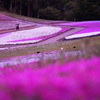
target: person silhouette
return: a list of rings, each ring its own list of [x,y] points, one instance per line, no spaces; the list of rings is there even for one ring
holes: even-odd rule
[[[19,24],[16,24],[16,30],[19,30]]]

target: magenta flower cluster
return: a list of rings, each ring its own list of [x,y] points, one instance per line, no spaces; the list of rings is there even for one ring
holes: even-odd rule
[[[36,64],[23,65],[21,65],[14,67],[8,67],[0,68],[0,100],[99,100],[100,98],[100,58],[98,57],[93,57],[95,58],[87,59],[82,59],[70,62],[62,65],[58,62],[53,63],[55,64],[50,64],[46,66],[38,67],[37,69]]]
[[[0,14],[0,20],[3,21],[7,21],[5,20],[11,21],[9,20],[14,20],[14,18],[4,15]]]

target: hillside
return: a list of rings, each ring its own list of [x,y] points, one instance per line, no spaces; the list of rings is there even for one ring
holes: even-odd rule
[[[100,25],[100,21],[85,21],[77,22],[59,21],[52,21],[33,19],[28,17],[16,15],[8,13],[2,13],[4,12],[0,13],[0,59],[2,60],[3,58],[16,57],[22,56],[29,55],[39,52],[49,52],[57,50],[59,50],[62,48],[67,52],[75,51],[79,51],[83,49],[84,46],[83,46],[85,41],[86,41],[90,42],[84,45],[90,45],[90,44],[93,40],[93,42],[91,45],[100,45]],[[19,30],[16,30],[16,24],[19,24]]]
[[[100,82],[99,78],[100,74],[100,21],[85,21],[78,22],[56,21],[46,21],[35,19],[26,18],[28,19],[26,21],[24,16],[16,17],[12,15],[5,14],[1,13],[0,16],[0,26],[1,24],[0,33],[0,100],[99,100],[100,96]]]

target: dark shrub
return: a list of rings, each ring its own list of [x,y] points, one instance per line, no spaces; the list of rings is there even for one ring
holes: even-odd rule
[[[39,17],[43,19],[52,19],[50,20],[60,19],[60,11],[58,9],[51,7],[47,6],[49,7],[42,9],[39,10]]]

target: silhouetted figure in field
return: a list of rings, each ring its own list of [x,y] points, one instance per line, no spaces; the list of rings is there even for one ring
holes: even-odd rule
[[[16,30],[19,30],[19,24],[16,24]]]
[[[76,48],[76,46],[72,47],[75,48]]]
[[[40,53],[38,50],[37,54]]]

